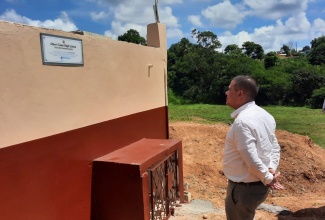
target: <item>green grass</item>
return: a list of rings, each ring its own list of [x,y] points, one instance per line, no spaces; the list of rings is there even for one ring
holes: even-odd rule
[[[320,109],[311,109],[303,107],[294,107],[272,106],[263,107],[273,115],[277,123],[277,129],[285,130],[294,133],[308,136],[317,144],[324,148],[325,148],[325,114],[322,114]],[[205,123],[209,124],[217,122],[221,122],[228,123],[234,120],[229,116],[233,110],[225,105],[211,105],[201,104],[179,105],[169,104],[169,121],[191,121]]]

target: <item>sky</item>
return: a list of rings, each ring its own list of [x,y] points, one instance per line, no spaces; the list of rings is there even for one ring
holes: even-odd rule
[[[158,11],[160,23],[166,24],[168,47],[179,42],[182,38],[186,38],[195,43],[191,33],[194,28],[200,31],[211,31],[216,35],[222,46],[219,50],[223,50],[227,45],[236,44],[241,47],[244,42],[250,41],[261,45],[265,52],[274,51],[279,51],[283,45],[299,50],[306,46],[310,46],[312,40],[325,34],[325,0],[319,0],[158,0]],[[27,25],[67,31],[81,30],[102,35],[108,36],[114,39],[131,29],[135,29],[146,39],[146,25],[156,22],[153,9],[156,0],[46,0],[0,0],[0,20],[10,21]]]

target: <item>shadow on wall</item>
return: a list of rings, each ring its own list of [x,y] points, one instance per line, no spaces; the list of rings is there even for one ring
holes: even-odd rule
[[[321,206],[323,207],[315,208],[308,208],[299,210],[293,213],[279,213],[277,216],[279,220],[291,220],[295,219],[314,220],[324,220],[325,218],[325,206]]]

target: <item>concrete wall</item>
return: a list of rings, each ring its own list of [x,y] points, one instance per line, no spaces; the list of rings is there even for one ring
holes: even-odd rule
[[[0,161],[0,207],[1,219],[36,219],[90,219],[91,164],[92,160],[143,138],[168,138],[168,128],[166,90],[166,69],[167,49],[165,25],[159,24],[148,24],[148,47],[124,42],[114,41],[104,37],[80,35],[54,30],[44,29],[0,21]],[[83,47],[84,66],[59,66],[43,65],[40,40],[40,33],[51,34],[81,39]]]
[[[4,22],[0,22],[0,56],[0,95],[1,99],[0,116],[0,148],[59,133],[155,108],[165,106],[165,98],[166,48],[159,48],[149,47],[101,38],[71,34],[64,32],[42,29]],[[40,32],[83,39],[84,67],[70,67],[42,65],[40,42]],[[154,25],[163,30],[163,25]]]

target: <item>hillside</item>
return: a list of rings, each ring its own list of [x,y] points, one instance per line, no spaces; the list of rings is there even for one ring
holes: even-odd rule
[[[256,219],[325,219],[325,150],[313,143],[309,137],[290,133],[279,129],[276,133],[281,149],[281,158],[279,168],[281,175],[280,182],[287,188],[283,191],[273,191],[268,197],[265,203],[286,207],[291,210],[292,214],[284,216],[278,216],[262,211],[257,211]],[[181,139],[183,146],[184,182],[189,183],[189,191],[192,195],[192,199],[198,199],[209,200],[218,208],[223,209],[226,189],[226,179],[222,172],[222,163],[223,149],[225,137],[229,127],[227,124],[220,123],[211,125],[197,123],[183,122],[170,123],[170,134],[171,138]],[[211,212],[208,219],[225,219],[224,213],[216,214]],[[172,219],[192,219],[189,216]]]

